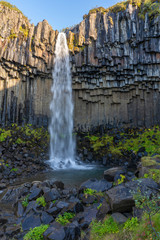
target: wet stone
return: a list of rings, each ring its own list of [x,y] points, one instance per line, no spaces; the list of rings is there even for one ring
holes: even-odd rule
[[[41,195],[42,191],[41,189],[35,187],[35,189],[34,187],[30,195],[29,196],[29,200],[35,200],[36,199]]]
[[[22,206],[21,202],[18,202],[17,216],[20,217],[22,217],[24,212],[23,206]]]
[[[79,238],[81,234],[80,228],[78,222],[74,222],[72,223],[68,226],[64,228],[65,230],[66,239],[75,240],[75,239],[79,239]]]
[[[45,212],[42,212],[41,219],[42,223],[45,224],[49,224],[55,219],[53,217]]]
[[[60,194],[59,196],[59,192],[55,189],[51,189],[53,190],[50,190],[44,193],[44,197],[46,202],[49,202],[57,199],[58,197],[59,199]]]
[[[29,203],[25,211],[25,215],[30,212],[31,209],[32,211],[32,208],[35,212],[36,210],[37,206],[38,208],[38,203],[37,205],[36,201],[33,201],[29,202]]]
[[[84,210],[84,208],[82,204],[80,203],[76,203],[74,207],[74,212],[77,213],[85,211]]]
[[[57,204],[57,208],[64,209],[62,208],[67,208],[69,205],[70,204],[62,201],[59,201]]]
[[[85,204],[90,204],[95,203],[93,202],[97,199],[96,198],[94,195],[88,195],[87,197],[85,196],[82,197],[82,203]]]
[[[29,215],[27,215],[22,223],[22,224],[23,231],[30,230],[28,229],[33,228],[41,225],[41,221],[40,216],[36,215],[35,216],[32,212],[32,214],[28,216]]]
[[[54,215],[52,216],[56,216],[60,211],[61,210],[56,207],[54,207],[46,211],[49,212],[47,213]]]
[[[81,184],[81,185],[80,189],[87,188],[91,188],[89,189],[96,190],[98,192],[100,192],[101,190],[101,192],[109,190],[112,186],[112,183],[109,182],[104,179],[100,180],[94,179],[89,179],[89,180]]]

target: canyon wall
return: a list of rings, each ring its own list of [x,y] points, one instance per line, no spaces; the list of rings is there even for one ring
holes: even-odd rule
[[[108,127],[113,126],[128,126],[133,127],[150,126],[160,123],[160,16],[150,19],[146,13],[145,20],[139,17],[137,8],[129,4],[125,11],[117,12],[94,12],[87,15],[82,22],[74,27],[65,30],[70,51],[72,72],[73,99],[74,105],[74,119],[75,129],[88,130],[101,125]],[[28,123],[47,126],[50,114],[49,105],[51,98],[50,88],[52,84],[52,73],[54,62],[54,54],[55,44],[58,32],[53,30],[46,20],[34,27],[21,13],[0,5],[0,16],[2,20],[0,26],[0,123],[5,124],[16,122],[19,124]]]

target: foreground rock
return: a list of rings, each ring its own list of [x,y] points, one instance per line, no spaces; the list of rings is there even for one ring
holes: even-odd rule
[[[151,193],[157,193],[157,189],[159,189],[159,185],[151,179],[145,178],[147,179],[142,179],[125,183],[126,184],[121,184],[107,191],[106,193],[110,202],[112,211],[115,212],[119,211],[120,212],[132,211],[133,206],[134,208],[135,203],[133,199],[133,195],[138,192],[137,191],[139,188],[141,192],[141,193],[151,195]]]
[[[0,235],[1,239],[9,239],[14,238],[18,240],[22,240],[24,236],[31,228],[39,226],[42,224],[49,224],[49,228],[44,233],[44,239],[48,240],[52,239],[63,240],[80,240],[80,233],[83,229],[88,234],[89,226],[93,219],[102,220],[106,217],[107,214],[111,214],[114,220],[119,223],[124,223],[127,219],[128,216],[132,217],[132,211],[134,207],[133,193],[139,188],[142,193],[146,193],[150,195],[156,193],[160,186],[151,179],[143,179],[127,182],[114,187],[112,187],[112,184],[103,179],[101,180],[91,179],[82,184],[80,188],[64,188],[64,184],[62,182],[50,181],[27,183],[17,187],[10,187],[0,200],[0,208],[1,212],[0,217]],[[61,221],[60,222],[56,221],[61,214],[62,219],[65,213],[71,214],[71,217],[66,224],[63,225]],[[90,194],[83,191],[89,187],[96,191]],[[20,231],[22,226],[23,232]],[[4,212],[7,207],[8,210]]]
[[[106,180],[111,182],[115,181],[115,177],[119,176],[121,174],[125,174],[126,173],[126,169],[123,167],[114,167],[116,168],[111,168],[107,169],[104,173],[104,179],[106,179]]]
[[[91,189],[99,192],[103,192],[106,191],[112,187],[112,184],[104,179],[100,180],[95,179],[91,179],[87,181],[82,184],[81,185],[80,189],[90,188]]]

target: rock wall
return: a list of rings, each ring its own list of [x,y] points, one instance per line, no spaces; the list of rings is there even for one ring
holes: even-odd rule
[[[76,129],[80,129],[87,130],[100,125],[111,126],[149,126],[160,123],[160,23],[160,18],[159,16],[151,20],[146,13],[144,20],[139,17],[137,8],[129,4],[125,11],[116,13],[110,12],[98,12],[89,14],[81,23],[70,29],[65,29],[66,33],[71,55],[72,77],[73,83],[74,119]],[[49,105],[51,98],[50,88],[52,83],[52,71],[54,63],[54,51],[56,39],[58,32],[53,30],[46,20],[37,24],[37,26],[33,26],[22,14],[0,5],[0,16],[3,21],[0,22],[0,104],[0,123],[18,122],[20,124],[28,122],[34,124],[47,126],[50,112]]]
[[[56,38],[59,32],[53,30],[46,20],[35,26],[29,22],[27,18],[21,13],[4,6],[0,4],[0,17],[2,20],[0,23],[0,123],[4,125],[5,124],[16,122],[19,124],[26,123],[31,123],[37,125],[43,125],[47,126],[48,122],[49,109],[49,105],[51,97],[50,89],[52,84],[52,71],[54,60],[54,53]]]

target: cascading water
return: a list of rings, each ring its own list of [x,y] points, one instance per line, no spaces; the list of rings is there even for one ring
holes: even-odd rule
[[[73,126],[73,114],[72,91],[72,85],[70,68],[69,57],[69,52],[67,44],[66,37],[65,33],[59,33],[58,38],[56,43],[55,56],[55,64],[53,74],[53,85],[51,89],[53,94],[53,98],[50,105],[51,115],[51,122],[49,127],[50,135],[50,159],[51,165],[54,169],[65,168],[69,168],[69,167],[73,168],[77,166],[74,159],[75,149],[75,143],[72,136]]]

